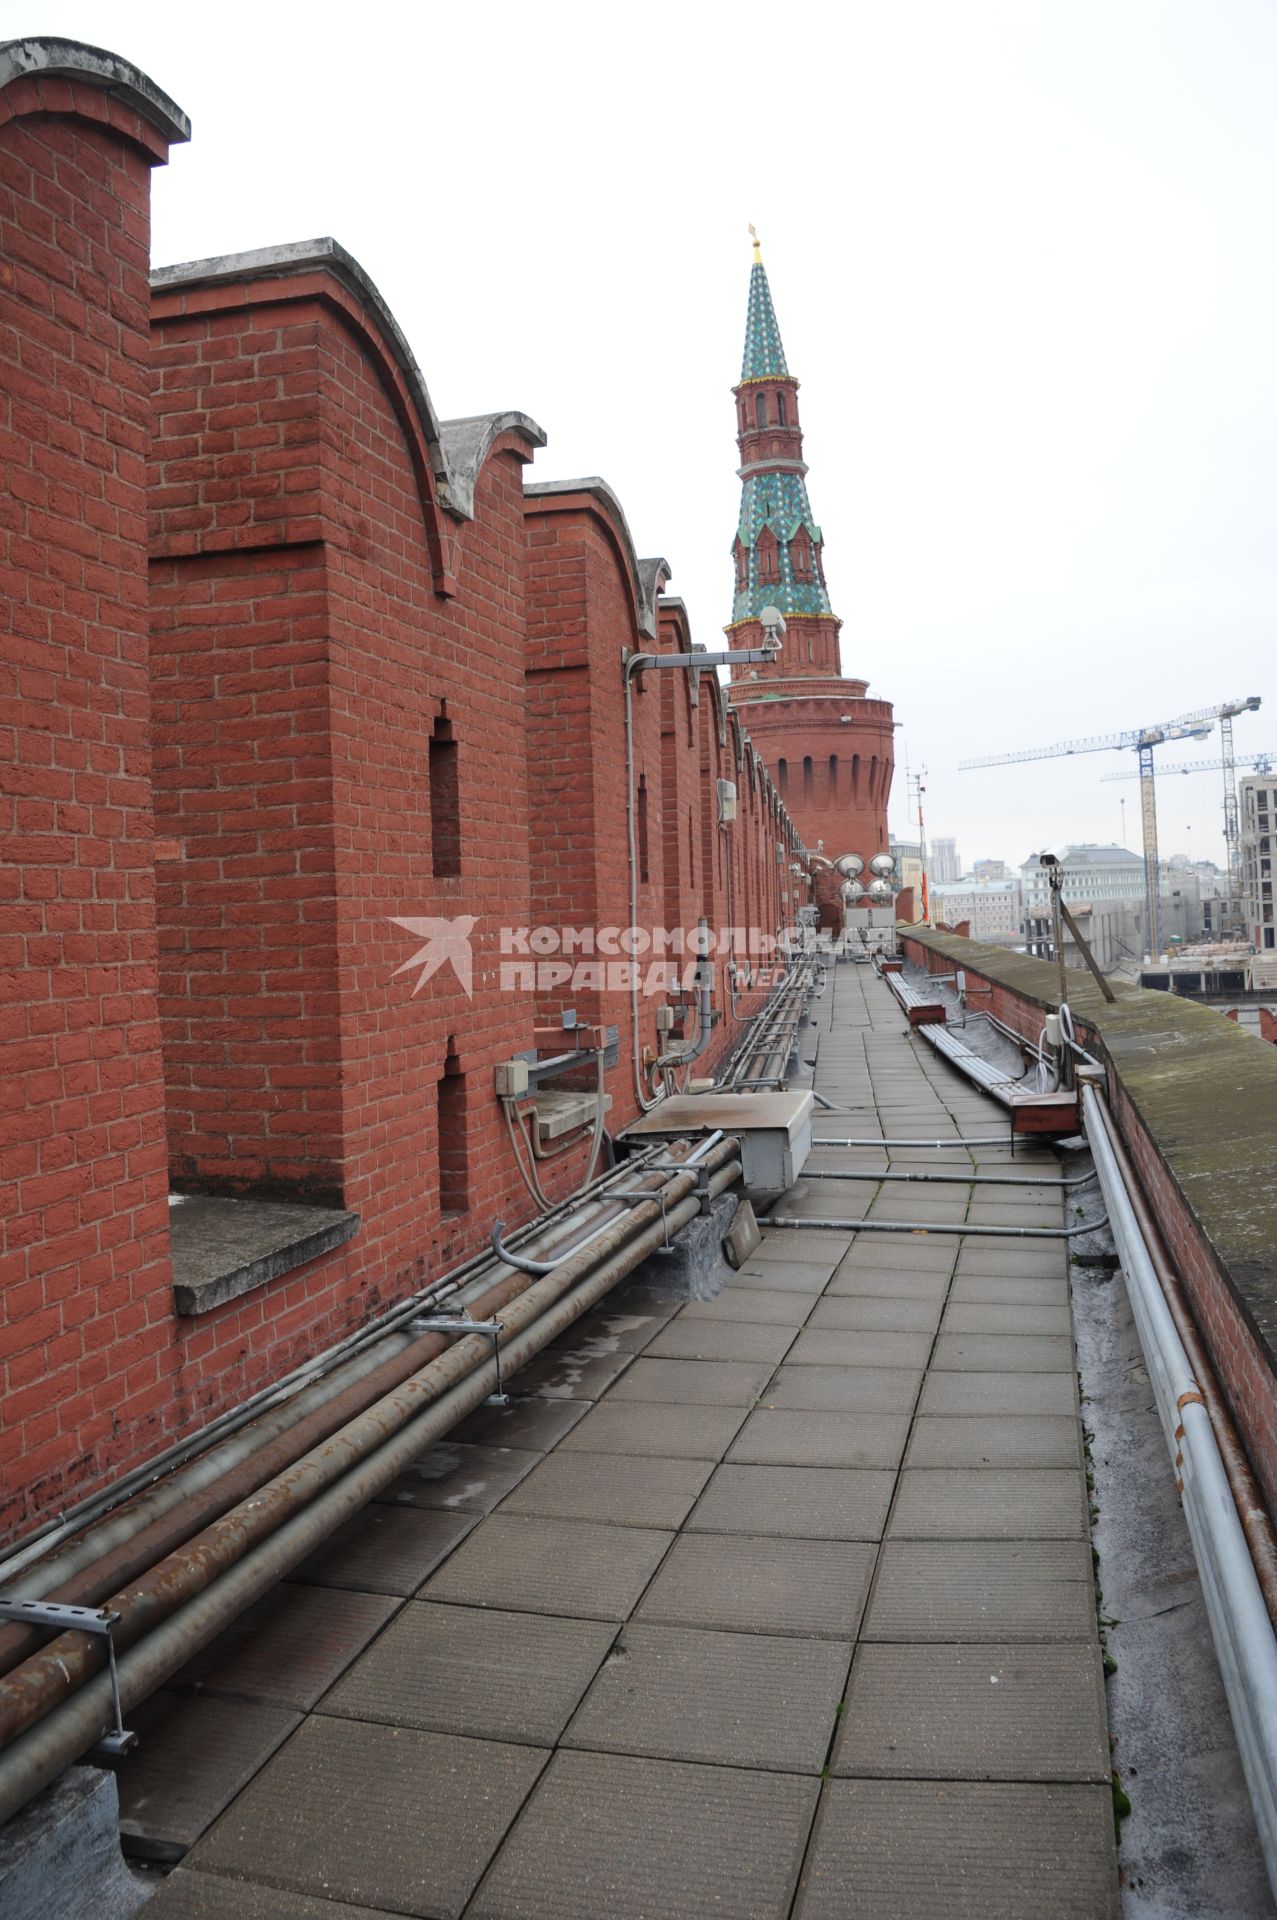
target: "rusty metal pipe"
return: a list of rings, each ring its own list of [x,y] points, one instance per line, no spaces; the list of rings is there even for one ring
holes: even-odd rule
[[[308,1405],[318,1404],[350,1361],[361,1355],[365,1371],[376,1363],[367,1359],[367,1349],[387,1340],[406,1321],[452,1293],[492,1264],[487,1251],[471,1257],[432,1285],[402,1299],[291,1372],[151,1458],[14,1542],[0,1560],[0,1583],[8,1587],[21,1572],[25,1589],[33,1597],[49,1597],[53,1583],[80,1567],[91,1565],[95,1554],[84,1550],[90,1527],[94,1543],[126,1538],[136,1528],[139,1503],[153,1497],[174,1505],[169,1491],[180,1473],[196,1472],[215,1446],[252,1428],[283,1403],[285,1424],[294,1416],[306,1395]],[[615,1167],[600,1177],[586,1194],[572,1196],[517,1230],[517,1245],[540,1245],[544,1236],[607,1198],[607,1186],[621,1178],[633,1181],[642,1164],[661,1150],[656,1145],[630,1157],[627,1171]],[[65,1552],[67,1561],[52,1558]]]
[[[483,1360],[490,1347],[484,1336],[462,1337],[328,1439],[249,1494],[210,1525],[150,1568],[144,1579],[106,1595],[106,1603],[121,1616],[114,1632],[117,1653],[134,1644],[148,1629],[277,1528],[289,1514],[349,1470]],[[695,1189],[696,1172],[672,1175],[649,1201],[627,1209],[623,1218],[547,1277],[524,1288],[508,1281],[475,1300],[473,1311],[488,1317],[500,1309],[508,1340],[597,1266],[644,1237],[646,1227],[664,1231],[663,1215]],[[0,1749],[63,1699],[105,1663],[101,1638],[74,1631],[62,1634],[0,1680]],[[712,1172],[735,1158],[736,1142],[724,1141],[700,1163]]]
[[[1269,1617],[1277,1631],[1277,1534],[1208,1352],[1199,1331],[1183,1284],[1171,1261],[1135,1169],[1109,1109],[1098,1090],[1091,1089],[1138,1225],[1173,1321],[1206,1406]]]
[[[372,1345],[279,1408],[272,1409],[129,1502],[69,1544],[41,1558],[21,1575],[22,1596],[94,1605],[172,1550],[407,1378],[447,1345],[442,1335],[428,1335],[414,1340],[392,1327]],[[0,1675],[11,1670],[48,1639],[40,1630],[11,1623],[0,1628]],[[493,1313],[526,1287],[526,1278],[515,1273],[483,1296],[484,1309]],[[582,1220],[579,1210],[566,1234],[556,1236],[546,1251],[566,1250],[594,1233],[596,1214]],[[632,1209],[599,1194],[603,1219],[629,1220]],[[420,1301],[407,1303],[402,1319],[428,1306],[431,1289]],[[660,1190],[659,1176],[640,1172],[636,1183]],[[500,1273],[490,1260],[472,1260],[460,1273],[487,1266]]]
[[[496,1374],[488,1340],[471,1335],[454,1346],[448,1359],[469,1347],[475,1361],[465,1378],[450,1380],[429,1404],[415,1406],[407,1421],[360,1458],[357,1451],[348,1471],[304,1503],[298,1499],[268,1536],[250,1544],[246,1536],[226,1561],[179,1595],[174,1582],[164,1588],[171,1605],[119,1659],[120,1694],[126,1710],[148,1696],[196,1652],[380,1492],[426,1448],[482,1402],[495,1384]],[[71,1764],[114,1722],[109,1676],[98,1672],[58,1701],[0,1754],[0,1825]],[[515,1309],[525,1323],[516,1330],[508,1324],[502,1347],[503,1369],[522,1366],[601,1297],[699,1210],[698,1198],[687,1195],[637,1236],[617,1249],[566,1288],[544,1279],[521,1295]],[[729,1142],[708,1183],[712,1194],[724,1191],[742,1177],[735,1142]],[[533,1295],[544,1295],[540,1311],[533,1306]]]

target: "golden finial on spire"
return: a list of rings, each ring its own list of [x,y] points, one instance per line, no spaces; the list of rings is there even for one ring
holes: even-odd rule
[[[756,263],[761,263],[761,253],[759,239],[755,226],[751,223],[748,228],[753,243],[754,253],[754,259]]]

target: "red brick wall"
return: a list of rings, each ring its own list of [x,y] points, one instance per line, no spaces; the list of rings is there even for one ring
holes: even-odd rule
[[[537,1043],[536,1020],[567,1005],[620,1029],[621,1059],[608,1078],[614,1128],[636,1111],[628,991],[503,991],[503,927],[629,924],[621,648],[689,647],[685,615],[651,607],[616,503],[584,493],[525,498],[522,475],[538,432],[503,425],[477,472],[472,515],[457,505],[441,434],[391,320],[353,266],[330,255],[244,267],[234,279],[170,274],[147,302],[148,169],[164,144],[115,97],[23,81],[4,91],[0,127],[0,220],[16,276],[0,288],[6,378],[0,416],[11,487],[0,503],[0,542],[17,628],[3,671],[7,1054],[0,1133],[6,1295],[2,1531],[86,1493],[271,1380],[484,1244],[494,1219],[532,1216],[493,1089],[493,1066]],[[774,927],[794,834],[711,674],[648,673],[634,694],[635,765],[649,826],[639,925],[726,925],[728,869],[736,923]],[[178,1187],[336,1202],[360,1214],[359,1233],[335,1252],[197,1318],[174,1315],[167,1201],[170,1168]],[[446,963],[418,992],[408,921],[472,921],[472,994]],[[461,859],[436,862],[436,829],[454,833],[454,802],[432,808],[430,742],[444,724],[452,746]],[[707,1072],[740,1035],[717,958],[714,1034],[695,1071]],[[586,1157],[580,1140],[543,1177],[552,1195],[578,1183]],[[737,824],[718,832],[716,779],[736,781]],[[640,1045],[655,1052],[657,995],[642,996]]]
[[[3,900],[4,1046],[0,1058],[0,1276],[5,1298],[0,1481],[39,1488],[93,1475],[157,1431],[169,1295],[147,724],[144,517],[148,415],[146,365],[150,167],[167,156],[166,140],[125,101],[67,79],[21,78],[0,91],[0,430],[6,483],[0,499],[0,580],[11,626],[0,671],[0,896]]]

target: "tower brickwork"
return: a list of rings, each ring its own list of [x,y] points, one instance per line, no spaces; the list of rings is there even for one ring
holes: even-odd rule
[[[740,517],[732,549],[736,588],[728,633],[734,647],[753,648],[763,641],[762,611],[775,605],[787,622],[783,648],[773,661],[733,669],[730,696],[811,850],[821,845],[830,858],[854,851],[866,861],[888,847],[887,810],[894,760],[891,703],[867,697],[867,681],[843,675],[839,619],[833,611],[824,571],[824,536],[807,494],[798,380],[789,372],[764,265],[756,243],[751,275],[742,375],[734,391],[742,489]]]

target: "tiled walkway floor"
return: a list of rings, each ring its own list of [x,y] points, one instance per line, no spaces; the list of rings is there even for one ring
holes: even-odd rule
[[[121,1778],[126,1817],[170,1857],[191,1848],[147,1911],[156,1920],[364,1920],[375,1914],[530,1920],[1110,1920],[1118,1914],[1106,1728],[1063,1243],[778,1229],[713,1303],[684,1305],[650,1292],[613,1296],[516,1380],[520,1402],[473,1417],[146,1711],[150,1736]],[[957,1137],[1004,1133],[1005,1114],[909,1036],[893,999],[867,969],[838,968],[803,1048],[817,1054],[817,1087],[849,1112],[819,1114],[817,1134],[954,1138],[953,1150],[817,1149],[810,1165],[895,1171],[1010,1171],[1007,1147],[963,1149]],[[783,1210],[818,1218],[1060,1225],[1060,1189],[800,1180]],[[1059,1177],[1052,1154],[1017,1152],[1013,1171]]]

